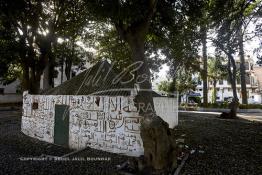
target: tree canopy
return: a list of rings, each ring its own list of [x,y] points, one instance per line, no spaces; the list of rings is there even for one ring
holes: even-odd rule
[[[241,58],[241,81],[244,82],[245,72],[243,60],[245,55],[244,51],[245,33],[247,27],[252,20],[257,25],[256,32],[257,36],[262,33],[259,21],[261,17],[261,0],[255,0],[133,0],[34,0],[1,0],[0,5],[0,76],[2,80],[9,82],[19,78],[22,84],[22,90],[27,90],[31,93],[40,93],[40,81],[43,80],[43,90],[48,90],[54,86],[54,79],[57,75],[56,66],[67,75],[60,78],[69,80],[72,76],[71,68],[74,64],[82,67],[86,61],[95,62],[104,59],[111,61],[119,70],[127,70],[129,65],[139,62],[143,64],[136,71],[128,70],[133,76],[133,82],[139,91],[134,100],[140,114],[144,119],[141,125],[141,135],[144,142],[146,166],[156,169],[163,169],[170,165],[176,166],[174,162],[169,156],[175,154],[175,144],[170,137],[168,128],[162,120],[156,115],[151,91],[152,87],[151,81],[154,73],[158,71],[162,64],[167,64],[170,68],[168,74],[170,81],[160,83],[160,90],[172,92],[176,91],[185,92],[196,87],[196,82],[191,76],[198,72],[205,82],[205,101],[207,101],[207,76],[214,81],[225,75],[217,68],[220,64],[221,56],[210,62],[208,69],[208,50],[207,41],[211,41],[219,54],[226,58],[227,66],[227,72],[234,94],[234,104],[231,110],[232,116],[236,115],[238,100],[236,85],[237,69],[234,58],[235,53],[239,53]],[[151,107],[147,112],[139,109],[140,103],[147,104]],[[244,84],[241,83],[242,94],[246,94]],[[143,77],[143,81],[136,81],[138,77]],[[151,130],[155,131],[152,136]],[[157,146],[158,152],[154,151]]]

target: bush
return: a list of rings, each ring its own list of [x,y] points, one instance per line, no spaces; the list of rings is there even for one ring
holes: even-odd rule
[[[182,107],[186,106],[186,103],[181,103],[180,106]]]
[[[240,104],[239,107],[239,109],[262,109],[262,104],[247,104],[249,105],[244,104]],[[228,108],[229,103],[227,102],[223,102],[221,103],[208,103],[207,109],[208,108]],[[203,107],[203,105],[201,102],[200,106]]]
[[[201,104],[201,97],[190,97],[187,99],[192,100],[196,103]]]
[[[240,104],[239,107],[239,109],[262,109],[262,105],[260,104],[247,104],[249,105],[244,104]]]
[[[219,102],[215,103],[208,103],[207,109],[208,108],[228,108],[228,102]],[[200,107],[204,107],[203,102],[202,104],[201,102]]]

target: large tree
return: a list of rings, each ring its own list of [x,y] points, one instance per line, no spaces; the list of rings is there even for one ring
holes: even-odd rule
[[[155,115],[154,107],[151,90],[151,73],[149,68],[148,61],[145,57],[145,44],[150,35],[151,31],[159,32],[161,34],[169,32],[172,25],[174,25],[179,21],[180,13],[193,14],[198,13],[198,5],[200,4],[193,1],[176,1],[178,2],[159,0],[152,0],[118,1],[114,0],[100,1],[92,0],[94,1],[86,1],[89,11],[97,17],[97,20],[108,22],[115,27],[119,37],[127,44],[130,50],[131,60],[132,64],[138,62],[142,63],[141,67],[134,72],[135,77],[143,76],[144,81],[136,82],[139,86],[140,90],[137,95],[135,101],[140,114],[143,118],[141,125],[141,135],[143,142],[144,150],[145,166],[158,170],[168,168],[171,164],[176,162],[175,149],[175,144],[172,138],[167,124],[159,117]],[[140,103],[147,107],[147,111],[140,108]]]
[[[174,91],[172,90],[177,89],[175,90],[179,93],[179,97],[180,97],[185,94],[195,89],[197,85],[197,79],[195,78],[193,78],[193,74],[196,73],[195,71],[188,69],[187,68],[183,66],[179,66],[179,67],[176,72],[176,79],[172,79],[171,81],[161,81],[158,85],[158,90],[162,92],[164,92],[168,94],[173,95]],[[172,81],[176,81],[175,83]]]
[[[54,68],[57,61],[56,55],[59,55],[53,52],[59,51],[55,48],[60,44],[56,41],[60,38],[70,40],[71,46],[71,56],[66,58],[67,65],[68,69],[71,69],[72,61],[78,53],[76,43],[78,41],[78,37],[82,35],[84,28],[88,22],[87,12],[81,0],[60,1],[56,0],[41,1],[29,0],[16,0],[12,1],[4,0],[0,2],[1,13],[0,11],[1,31],[6,33],[5,36],[1,34],[1,46],[8,47],[10,52],[1,52],[1,59],[10,64],[15,65],[21,70],[22,89],[27,90],[31,93],[39,93],[41,76],[44,75],[44,89],[47,89],[53,86],[53,79],[55,76]]]
[[[216,39],[212,38],[212,40],[218,49],[222,51],[227,56],[228,60],[228,74],[231,85],[233,91],[233,95],[234,99],[230,106],[231,110],[230,115],[232,117],[236,117],[236,113],[239,101],[237,94],[236,85],[236,76],[237,70],[234,55],[237,51],[238,47],[240,48],[242,62],[241,60],[242,67],[241,65],[242,76],[241,81],[243,81],[241,84],[245,84],[243,76],[245,72],[243,59],[244,59],[242,47],[243,42],[240,37],[244,36],[239,32],[242,32],[242,18],[245,11],[249,8],[253,1],[252,0],[248,1],[243,1],[227,0],[225,1],[212,1],[211,7],[211,16],[213,19],[214,23],[217,33]],[[245,85],[243,85],[242,92],[244,94]]]
[[[242,8],[244,9],[239,12],[239,16],[237,20],[239,25],[237,33],[238,43],[239,50],[240,64],[240,74],[241,86],[242,102],[243,104],[247,104],[248,102],[247,96],[246,81],[246,76],[245,57],[244,42],[245,42],[244,38],[246,35],[247,28],[248,28],[251,21],[253,21],[253,18],[257,15],[260,10],[261,6],[261,2],[260,0],[254,1],[245,1],[243,0],[238,2],[239,6],[245,6]]]
[[[227,71],[226,66],[221,63],[225,60],[223,58],[216,56],[218,57],[209,57],[208,60],[208,78],[213,84],[212,101],[212,103],[216,103],[217,91],[216,87],[217,83],[219,80],[223,80],[227,75]]]
[[[40,49],[40,57],[43,57],[46,63],[44,71],[43,88],[45,90],[50,88],[54,86],[53,77],[54,79],[54,68],[56,64],[55,51],[58,45],[57,41],[59,37],[63,39],[68,39],[71,47],[70,46],[71,55],[65,59],[66,65],[66,74],[69,80],[71,77],[70,75],[73,59],[75,57],[77,50],[74,48],[78,47],[76,45],[77,37],[81,36],[84,29],[88,23],[88,15],[86,8],[81,0],[67,0],[63,1],[57,0],[48,0],[41,3],[43,10],[43,14],[41,19],[39,28],[46,34],[44,35],[38,35],[37,43]]]
[[[202,46],[202,58],[203,72],[202,70],[201,75],[203,82],[203,103],[204,107],[207,107],[208,101],[208,65],[208,61],[207,50],[208,52],[207,45],[207,38],[210,22],[209,14],[210,10],[209,7],[210,1],[208,0],[206,2],[205,0],[205,5],[203,9],[202,7],[202,19],[200,23],[201,42]]]
[[[7,1],[1,1],[0,7],[1,9],[1,23],[3,24],[4,30],[8,30],[8,32],[13,34],[13,40],[16,46],[12,49],[13,53],[10,55],[18,55],[11,62],[22,68],[22,84],[23,90],[30,90],[30,92],[34,93],[38,92],[39,89],[41,72],[43,69],[42,59],[37,59],[37,53],[35,47],[34,47],[40,18],[42,10],[41,5],[35,1],[25,1],[21,0]],[[4,38],[5,42],[12,44],[12,38]],[[7,59],[9,58],[2,54],[2,59]]]

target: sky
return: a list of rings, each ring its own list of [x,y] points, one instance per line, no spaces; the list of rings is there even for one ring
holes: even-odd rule
[[[256,37],[251,40],[245,42],[244,45],[245,52],[245,56],[250,55],[253,59],[255,63],[257,60],[256,55],[253,53],[254,49],[259,47],[259,39],[260,38]],[[166,65],[168,64],[162,64],[159,72],[157,75],[159,76],[152,82],[153,88],[153,89],[157,90],[157,84],[163,81],[167,80],[167,76],[169,69],[170,68]],[[207,40],[207,52],[208,56],[214,56],[215,54],[215,48],[212,44],[212,42],[211,40]],[[251,34],[248,36],[254,35],[255,25],[255,24],[251,22],[248,26],[246,33],[247,33]],[[83,42],[79,41],[76,44],[88,51],[95,52],[95,50],[91,48],[87,48]],[[201,55],[202,49],[200,46],[199,51],[199,55]],[[235,57],[239,56],[236,53]],[[58,42],[63,42],[62,40]]]
[[[245,42],[244,44],[245,56],[250,55],[253,59],[255,63],[257,61],[256,54],[253,53],[254,49],[259,47],[260,42],[258,37],[256,37],[251,40]],[[158,74],[158,78],[153,81],[152,86],[153,84],[153,89],[157,90],[157,85],[159,82],[167,80],[167,76],[169,69],[169,67],[165,64],[163,65],[162,65],[159,73]],[[210,40],[208,40],[207,43],[207,50],[208,56],[214,56],[215,54],[215,48]],[[255,27],[255,25],[254,23],[250,23],[247,29],[246,33],[250,33],[249,37],[250,36],[254,34]],[[201,47],[199,50],[199,54],[201,55],[201,49],[202,51]],[[235,56],[236,58],[238,54],[236,54]]]

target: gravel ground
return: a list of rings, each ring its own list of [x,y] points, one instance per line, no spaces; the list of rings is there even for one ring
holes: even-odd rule
[[[181,174],[194,175],[192,174],[205,175],[262,175],[262,123],[256,122],[251,122],[243,119],[227,120],[218,119],[216,115],[205,114],[179,113],[179,124],[175,131],[177,136],[185,139],[185,143],[189,148],[191,150],[195,150],[195,153],[190,155],[183,168]]]
[[[174,130],[175,136],[183,140],[184,144],[188,146],[190,150],[195,150],[195,153],[191,154],[182,170],[181,174],[215,175],[262,175],[262,123],[248,121],[243,119],[231,120],[224,120],[216,118],[214,115],[206,114],[197,114],[179,113],[179,126]],[[71,160],[64,159],[59,161],[50,158],[43,160],[27,160],[31,158],[39,158],[42,154],[56,156],[62,156],[73,151],[59,146],[58,146],[39,141],[26,136],[20,132],[21,112],[17,111],[0,111],[0,175],[31,175],[52,174],[54,175],[61,174],[65,175],[70,174],[117,174],[116,166],[126,161],[128,157],[87,148],[85,151],[71,156]],[[95,158],[105,159],[107,160],[89,160]],[[73,160],[74,156],[78,159]]]
[[[116,165],[120,164],[126,161],[127,157],[109,153],[92,149],[86,149],[83,154],[73,155],[78,157],[74,161],[72,155],[70,161],[66,159],[58,160],[54,158],[50,157],[42,159],[39,159],[42,154],[56,156],[62,156],[73,151],[62,147],[50,144],[33,139],[25,135],[20,132],[21,112],[17,111],[0,111],[0,175],[40,175],[44,174],[51,175],[64,174],[62,175],[81,174],[117,174]],[[33,158],[39,158],[36,160],[30,160]],[[94,160],[99,158],[101,160]]]

